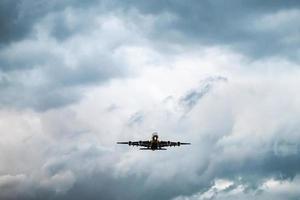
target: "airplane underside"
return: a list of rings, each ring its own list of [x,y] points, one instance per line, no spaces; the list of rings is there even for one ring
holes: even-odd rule
[[[165,148],[158,148],[154,149],[148,148],[140,148],[140,150],[153,150],[151,151],[160,150],[168,150]]]

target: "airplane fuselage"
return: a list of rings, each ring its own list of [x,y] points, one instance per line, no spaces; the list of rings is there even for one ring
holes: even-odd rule
[[[152,150],[155,150],[159,148],[159,142],[157,141],[153,141],[152,139],[150,147]]]
[[[158,135],[156,134],[155,133],[152,137],[152,139],[150,145],[150,149],[152,150],[156,150],[160,148],[159,144]]]

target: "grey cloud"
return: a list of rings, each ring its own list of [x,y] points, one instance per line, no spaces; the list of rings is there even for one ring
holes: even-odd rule
[[[64,168],[69,169],[73,169],[76,173],[76,181],[72,187],[63,193],[56,194],[52,192],[39,197],[55,199],[79,199],[83,198],[90,199],[120,199],[124,198],[137,199],[151,199],[155,198],[166,199],[171,199],[181,195],[189,195],[201,191],[203,193],[211,188],[214,180],[217,178],[224,178],[233,181],[236,185],[227,189],[227,193],[242,185],[246,194],[253,191],[258,191],[262,183],[269,178],[274,178],[280,180],[292,180],[295,174],[300,172],[298,167],[293,175],[284,176],[291,171],[285,166],[299,166],[299,159],[294,156],[290,158],[286,158],[269,154],[262,156],[255,156],[250,159],[245,158],[246,161],[240,160],[235,161],[227,159],[221,161],[216,157],[211,159],[208,168],[193,175],[191,171],[177,171],[175,175],[164,181],[157,177],[151,178],[151,174],[156,172],[146,171],[140,175],[138,171],[124,176],[115,176],[113,170],[109,168],[105,160],[101,165],[106,167],[104,171],[91,171],[94,167],[99,155],[94,153],[99,150],[92,149],[85,153],[78,151],[73,151],[73,156],[68,156],[63,160],[55,164],[55,163],[46,168],[54,175]],[[178,165],[181,166],[185,159],[179,159],[173,160],[167,155],[162,155],[162,162],[156,160],[156,165],[158,169],[154,166],[147,168],[155,171],[159,169],[159,173],[162,178],[166,172],[173,170],[174,166]],[[147,157],[138,161],[138,162],[151,164],[151,160],[145,163],[145,159],[151,159]],[[116,155],[110,153],[103,153],[108,157]],[[197,155],[190,155],[193,159],[197,159]],[[192,175],[196,182],[190,182]],[[79,164],[77,160],[84,161],[84,164]],[[163,163],[166,158],[170,163]],[[193,165],[193,163],[186,163],[186,165]],[[150,179],[152,184],[147,185]],[[277,163],[285,163],[281,166]],[[218,157],[222,157],[221,153]]]
[[[125,74],[120,67],[117,67],[114,61],[100,61],[96,63],[83,61],[82,65],[87,65],[85,66],[81,66],[74,69],[67,67],[62,63],[61,64],[57,63],[57,66],[45,66],[34,69],[26,70],[19,70],[3,74],[0,84],[2,89],[0,93],[1,97],[0,103],[2,106],[11,106],[19,108],[33,108],[41,111],[66,105],[78,101],[81,97],[80,92],[82,87],[92,84],[100,83],[114,77],[122,75],[120,74]]]
[[[15,41],[19,41],[29,36],[32,30],[33,26],[49,13],[56,12],[66,9],[68,7],[82,8],[86,8],[100,1],[91,0],[82,2],[82,1],[57,1],[48,1],[44,0],[40,1],[26,0],[28,1],[12,0],[5,0],[0,2],[0,24],[1,30],[0,39],[0,43],[3,46],[10,43]]]
[[[13,39],[22,37],[24,33],[30,29],[27,25],[26,23],[21,23],[17,21],[18,15],[18,6],[20,2],[21,1],[13,1],[5,0],[0,2],[0,25],[1,29],[0,40],[1,43],[9,41]]]
[[[299,47],[299,40],[297,40],[291,45],[284,42],[284,38],[299,36],[297,23],[282,24],[274,30],[263,30],[255,28],[255,23],[260,21],[265,15],[274,14],[283,11],[289,12],[299,8],[299,2],[292,0],[283,2],[265,1],[232,1],[228,2],[218,1],[198,1],[190,0],[186,2],[176,1],[166,1],[163,3],[159,1],[144,2],[128,1],[122,5],[128,8],[134,7],[138,9],[143,13],[156,15],[164,13],[168,13],[173,16],[170,21],[158,21],[153,32],[149,34],[155,40],[159,38],[164,41],[186,45],[196,46],[200,44],[209,45],[223,45],[228,46],[238,51],[242,52],[246,55],[253,58],[261,58],[269,56],[281,56],[291,58],[298,58],[297,43]],[[288,26],[289,31],[281,34]],[[267,23],[262,26],[267,26]]]
[[[187,111],[191,110],[203,96],[209,92],[212,88],[215,83],[216,85],[216,82],[222,82],[227,81],[227,78],[220,76],[214,76],[216,77],[212,77],[206,78],[207,79],[201,81],[199,88],[191,90],[184,96],[179,100],[179,104],[184,107]]]
[[[265,1],[233,1],[229,2],[215,1],[200,1],[190,0],[183,3],[179,1],[154,1],[148,2],[142,1],[124,1],[120,2],[100,1],[93,0],[84,2],[78,1],[53,1],[55,2],[43,1],[38,3],[34,1],[3,1],[1,7],[3,9],[1,20],[2,31],[1,42],[6,42],[23,39],[29,34],[35,24],[46,16],[52,13],[57,13],[68,8],[75,8],[77,13],[89,12],[94,8],[103,13],[111,11],[121,12],[125,15],[131,16],[131,10],[136,9],[143,15],[152,15],[160,17],[161,14],[171,14],[170,20],[157,20],[152,30],[144,34],[156,41],[168,42],[194,46],[200,44],[229,46],[238,51],[255,58],[278,55],[293,58],[297,58],[297,49],[300,40],[294,39],[292,43],[287,41],[291,38],[295,38],[299,35],[297,25],[293,19],[279,25],[275,30],[261,29],[256,27],[257,23],[263,22],[263,18],[268,15],[275,15],[281,12],[289,12],[295,10],[299,10],[299,2],[295,0],[291,0],[283,2]],[[70,27],[63,17],[56,15],[52,31],[54,37],[60,40],[66,39],[80,30],[84,30],[86,25],[82,24],[77,27]],[[281,19],[274,17],[274,24]],[[261,26],[268,26],[267,22]],[[132,19],[134,22],[134,15]]]
[[[137,112],[133,114],[130,118],[128,122],[129,127],[130,126],[134,126],[133,125],[137,124],[137,125],[143,122],[144,114],[141,112]]]
[[[115,38],[109,38],[109,34],[105,39],[106,44],[94,44],[93,38],[88,41],[89,35],[82,35],[72,39],[76,41],[57,42],[51,35],[47,35],[52,30],[48,30],[43,26],[47,26],[48,20],[40,20],[39,25],[46,34],[46,36],[40,36],[38,31],[34,33],[34,37],[30,38],[4,46],[0,52],[0,87],[2,88],[0,94],[1,98],[0,103],[0,107],[15,107],[19,109],[28,108],[32,108],[38,111],[44,111],[53,108],[61,107],[78,101],[82,97],[81,93],[85,86],[102,83],[116,77],[126,76],[127,72],[125,64],[120,61],[118,55],[114,55],[114,46],[104,46],[115,42]],[[86,52],[82,52],[78,48],[82,48],[83,44]],[[85,44],[80,43],[85,37]],[[75,18],[77,20],[84,21],[84,19]]]
[[[79,98],[76,91],[69,90],[71,85],[76,87],[86,83],[102,82],[119,75],[120,67],[114,67],[123,64],[114,62],[115,58],[110,58],[110,52],[124,44],[119,41],[112,42],[109,47],[103,47],[102,53],[80,60],[80,69],[75,70],[66,68],[61,60],[65,58],[61,54],[60,50],[50,50],[61,46],[60,43],[80,35],[84,38],[88,38],[97,24],[92,22],[97,14],[113,11],[125,17],[139,28],[142,22],[136,22],[132,9],[136,8],[141,15],[153,15],[157,17],[151,30],[141,32],[144,37],[157,42],[163,42],[179,43],[185,46],[198,43],[205,44],[228,45],[248,53],[253,56],[273,55],[278,54],[296,58],[298,40],[294,39],[293,45],[288,45],[292,42],[282,42],[281,31],[265,30],[255,26],[255,22],[265,21],[260,19],[267,15],[298,8],[298,2],[289,0],[286,4],[270,1],[262,2],[254,1],[224,3],[220,1],[206,1],[198,2],[192,0],[183,4],[178,1],[167,2],[162,3],[157,1],[145,2],[128,1],[122,2],[94,1],[88,1],[84,3],[80,1],[53,2],[43,1],[38,3],[34,1],[1,1],[2,14],[1,18],[2,48],[0,54],[1,61],[0,68],[2,72],[1,85],[12,89],[2,92],[2,104],[6,105],[12,98],[12,105],[19,107],[33,107],[40,111],[74,102]],[[9,72],[18,70],[30,74],[29,70],[47,68],[43,74],[48,83],[36,88],[32,88],[17,80],[13,82],[13,78],[20,79],[16,72]],[[36,30],[32,29],[39,26],[50,34],[50,39],[57,41],[57,45],[38,44],[34,47],[30,47],[30,41],[36,42]],[[296,35],[297,28],[288,28],[295,26],[292,22],[286,25],[288,31],[282,33]],[[72,17],[75,18],[76,23],[70,26],[67,15],[68,9],[72,11]],[[170,14],[170,20],[160,20],[161,14]],[[93,62],[96,56],[103,57],[99,64]],[[31,96],[39,96],[34,103],[30,102]],[[50,101],[45,103],[41,96],[45,96]],[[64,87],[62,91],[58,91],[58,85]],[[65,94],[67,89],[70,93],[69,97]],[[21,90],[21,95],[18,94],[17,90]],[[47,90],[46,95],[40,95]],[[190,95],[196,98],[196,93]],[[14,50],[13,46],[20,46]],[[25,99],[21,102],[17,99]],[[123,41],[127,40],[120,36]],[[59,97],[56,101],[54,96]],[[61,69],[61,73],[56,73]]]
[[[0,178],[0,189],[1,193],[0,197],[4,199],[10,199],[12,190],[16,193],[18,193],[15,195],[18,195],[19,191],[24,192],[24,184],[27,177],[23,174],[11,175],[7,174],[9,175],[1,175]]]
[[[300,172],[299,163],[299,154],[291,156],[282,156],[274,155],[274,152],[269,152],[262,155],[255,156],[252,158],[248,158],[247,160],[241,161],[236,162],[228,160],[220,163],[223,167],[218,169],[215,173],[216,177],[222,178],[226,178],[230,180],[235,180],[241,183],[248,189],[252,189],[257,190],[263,181],[269,178],[274,178],[278,180],[293,180],[296,175]],[[241,178],[241,180],[238,179]]]
[[[36,188],[36,190],[31,190],[32,193],[28,194],[28,198],[24,197],[24,199],[71,199],[81,199],[83,198],[91,200],[96,199],[122,199],[126,198],[133,199],[151,199],[155,198],[166,199],[171,199],[181,195],[189,195],[201,191],[203,193],[211,188],[215,178],[225,178],[235,182],[235,186],[227,189],[227,193],[235,189],[240,185],[243,185],[245,194],[258,190],[262,182],[269,178],[277,178],[281,171],[266,169],[267,174],[258,172],[265,167],[260,167],[260,161],[263,166],[275,165],[275,163],[264,162],[263,159],[258,162],[256,159],[250,160],[238,167],[239,163],[230,163],[225,162],[217,163],[219,167],[215,166],[220,170],[215,174],[212,173],[206,176],[200,175],[195,176],[197,182],[188,182],[191,177],[191,172],[183,171],[165,181],[161,182],[161,179],[157,178],[153,180],[152,185],[146,185],[147,181],[152,172],[151,171],[140,174],[136,173],[124,176],[115,176],[113,170],[107,167],[103,170],[98,171],[94,164],[100,157],[96,156],[89,157],[89,153],[82,153],[73,151],[73,156],[66,155],[64,160],[50,165],[46,168],[53,174],[49,177],[57,176],[62,169],[72,169],[76,176],[76,180],[70,188],[60,193],[55,193],[56,190],[60,191],[65,187],[62,182],[55,185],[55,188]],[[164,165],[164,169],[160,169],[161,176],[169,170],[173,170],[171,166],[174,164],[182,165],[183,159],[180,159],[176,162],[172,161],[169,156],[163,156],[165,160],[168,157],[169,164],[165,164],[156,162],[156,166]],[[286,165],[299,164],[286,160],[276,159],[275,162],[286,162]],[[284,180],[289,177],[282,176],[279,180]],[[91,149],[91,154],[95,155],[95,149]],[[110,153],[104,153],[109,157],[114,155]],[[101,165],[103,166],[107,165],[105,160]],[[156,170],[154,166],[148,169]],[[138,162],[146,162],[143,159]],[[257,197],[262,197],[259,193]],[[283,172],[287,169],[282,168]],[[91,171],[91,169],[96,169],[95,171]],[[249,169],[246,165],[250,165]]]

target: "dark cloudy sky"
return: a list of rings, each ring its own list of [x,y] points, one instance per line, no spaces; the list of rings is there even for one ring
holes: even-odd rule
[[[141,0],[64,0],[0,0],[0,200],[82,200],[158,199],[163,200],[221,200],[238,199],[279,200],[283,199],[296,200],[300,199],[300,47],[300,2],[296,0],[234,0],[230,1],[212,0],[168,0]],[[161,139],[188,142],[193,142],[191,146],[170,149],[163,152],[145,152],[126,146],[117,146],[115,141],[122,141],[148,139],[154,131],[158,132]]]

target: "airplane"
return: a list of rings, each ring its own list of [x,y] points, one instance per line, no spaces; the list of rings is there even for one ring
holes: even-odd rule
[[[127,144],[130,146],[141,146],[143,147],[139,149],[142,150],[168,150],[165,148],[162,147],[168,147],[184,145],[190,145],[191,143],[174,142],[168,141],[162,141],[158,140],[158,135],[155,131],[152,135],[152,139],[149,141],[137,141],[121,142],[117,142],[117,144]]]

